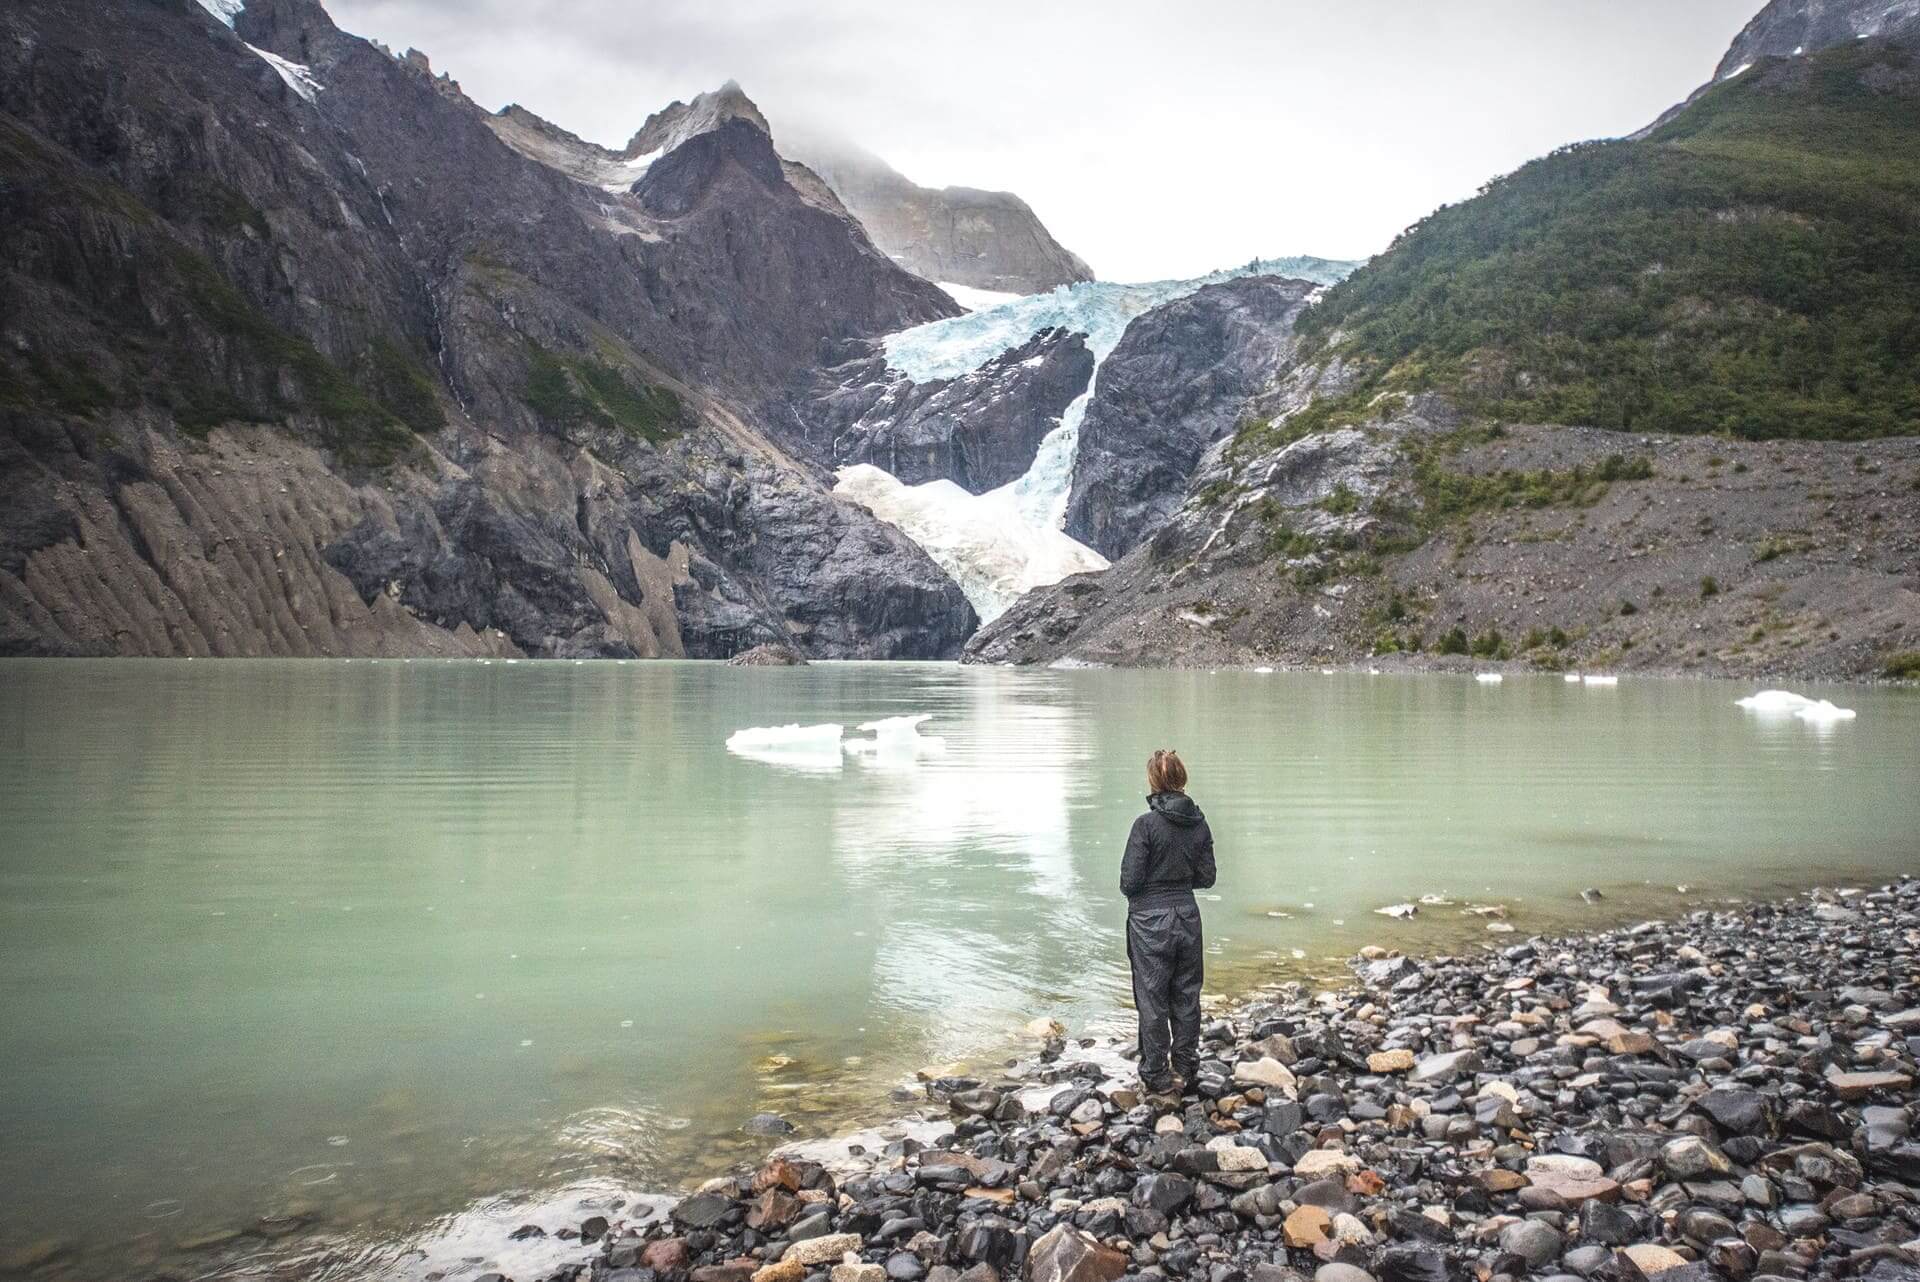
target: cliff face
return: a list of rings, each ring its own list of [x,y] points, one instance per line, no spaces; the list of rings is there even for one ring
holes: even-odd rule
[[[1066,518],[1066,532],[1111,559],[1118,558],[1149,536],[1179,505],[1196,465],[1209,446],[1236,428],[1255,398],[1272,388],[1294,354],[1293,321],[1318,287],[1306,281],[1257,276],[1210,285],[1134,319],[1104,363],[1081,427]]]
[[[829,494],[825,466],[769,439],[761,419],[839,345],[952,313],[951,301],[877,252],[851,218],[791,183],[763,130],[734,112],[667,149],[633,192],[616,195],[514,152],[450,81],[336,29],[312,0],[251,0],[228,27],[195,3],[76,6],[28,0],[0,15],[0,316],[0,648],[35,653],[349,654],[495,651],[537,654],[722,655],[761,641],[786,641],[811,654],[927,657],[953,653],[974,622],[961,591],[901,533]]]
[[[1030,207],[1015,194],[958,187],[935,189],[917,185],[876,156],[843,142],[802,135],[781,135],[782,152],[816,172],[865,227],[876,245],[896,262],[925,279],[1026,295],[1094,277],[1087,264],[1055,241]]]
[[[887,365],[883,352],[864,350],[857,358],[821,371],[819,394],[794,410],[822,449],[830,453],[836,466],[863,463],[879,466],[907,485],[945,478],[978,495],[1017,479],[1031,468],[1043,437],[1058,424],[1067,406],[1086,389],[1094,368],[1093,357],[1082,335],[1049,327],[963,376],[918,384]]]

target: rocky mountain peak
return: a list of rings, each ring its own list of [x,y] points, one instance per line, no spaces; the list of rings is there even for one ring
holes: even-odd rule
[[[1762,58],[1802,55],[1853,40],[1879,36],[1895,38],[1920,38],[1920,0],[1772,0],[1737,36],[1714,74],[1716,81],[1733,75]]]
[[[781,153],[815,171],[865,227],[877,246],[897,263],[925,279],[985,289],[1023,293],[1045,292],[1059,285],[1094,279],[1091,267],[1055,240],[1028,204],[1014,193],[953,186],[937,189],[916,184],[878,156],[843,138],[827,132],[782,130]]]
[[[675,101],[649,116],[639,131],[634,134],[620,155],[630,158],[672,150],[695,136],[716,130],[731,120],[743,120],[771,139],[772,131],[764,115],[735,81],[730,80],[717,89],[699,94],[690,102]]]

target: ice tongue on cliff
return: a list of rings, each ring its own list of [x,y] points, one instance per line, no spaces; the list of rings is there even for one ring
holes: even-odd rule
[[[945,479],[909,487],[879,467],[861,463],[840,470],[835,492],[858,503],[895,526],[922,547],[959,585],[983,623],[1001,615],[1022,593],[1077,573],[1105,569],[1108,561],[1057,528],[1028,519],[1020,488],[1025,478],[978,496]]]

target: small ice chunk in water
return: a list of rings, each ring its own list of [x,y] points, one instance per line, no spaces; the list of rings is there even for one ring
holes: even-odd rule
[[[1792,714],[1813,701],[1804,696],[1785,690],[1766,690],[1736,701],[1736,706],[1755,712]]]
[[[1503,674],[1486,672],[1475,673],[1476,681],[1485,684],[1499,684],[1503,682]]]
[[[1775,689],[1761,692],[1736,701],[1736,706],[1762,715],[1775,716],[1793,716],[1808,722],[1823,723],[1852,719],[1858,714],[1852,709],[1841,708],[1826,700],[1815,700],[1793,692]]]
[[[841,765],[841,742],[844,728],[839,722],[805,726],[796,724],[742,729],[729,736],[725,745],[728,752],[760,763],[807,773],[837,773]]]
[[[876,720],[858,725],[857,730],[873,735],[870,739],[846,739],[842,745],[847,753],[894,757],[913,757],[943,753],[946,747],[944,738],[920,735],[918,727],[933,718],[932,712]]]
[[[1584,686],[1599,686],[1603,687],[1616,686],[1619,680],[1617,676],[1607,675],[1585,675],[1580,678]]]
[[[1374,909],[1376,914],[1398,919],[1407,919],[1416,915],[1418,911],[1417,905],[1410,903],[1401,903]]]
[[[726,740],[728,751],[739,751],[745,749],[764,749],[816,744],[824,742],[838,745],[845,729],[839,722],[806,726],[795,724],[771,727],[751,727],[737,731]]]

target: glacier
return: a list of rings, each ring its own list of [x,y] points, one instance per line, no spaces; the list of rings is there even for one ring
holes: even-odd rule
[[[1193,278],[1137,283],[1090,281],[1059,286],[1046,293],[1020,296],[955,317],[931,322],[886,336],[882,341],[889,365],[918,383],[960,377],[1047,328],[1058,327],[1084,335],[1097,364],[1109,354],[1132,319],[1155,307],[1195,292],[1205,285],[1251,275],[1277,275],[1309,280],[1322,285],[1336,284],[1359,267],[1360,263],[1305,256],[1263,260]]]
[[[840,470],[836,489],[900,528],[958,582],[984,624],[999,616],[1022,593],[1079,572],[1108,568],[1105,558],[1063,533],[1080,428],[1099,379],[1099,368],[1135,317],[1211,284],[1251,275],[1283,275],[1330,286],[1352,274],[1360,262],[1300,256],[1254,261],[1194,278],[1133,283],[1083,281],[1034,295],[1001,295],[944,283],[939,286],[970,312],[899,331],[881,340],[889,367],[918,383],[962,378],[1050,327],[1082,334],[1095,360],[1089,384],[1044,437],[1027,472],[1009,484],[978,496],[946,480],[908,487],[880,468],[864,464]]]
[[[1014,292],[989,290],[941,281],[934,284],[959,305],[971,312],[979,311],[1003,305],[1025,296]]]
[[[1108,568],[1106,559],[1055,527],[1026,519],[1017,481],[977,496],[951,481],[943,479],[907,486],[885,470],[866,463],[840,468],[834,493],[855,502],[899,528],[956,581],[984,624],[1001,615],[1023,592],[1058,581],[1072,574]]]

